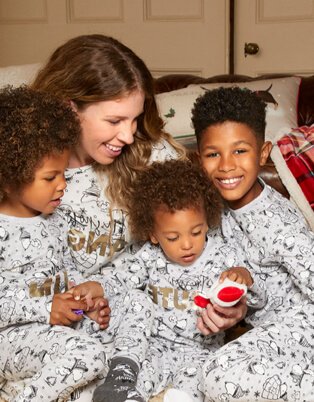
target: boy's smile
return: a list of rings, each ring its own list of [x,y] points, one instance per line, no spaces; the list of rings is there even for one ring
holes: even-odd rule
[[[201,140],[199,144],[199,155],[201,163],[208,176],[212,181],[231,208],[236,209],[240,208],[252,201],[261,193],[262,189],[257,179],[260,167],[265,164],[271,149],[271,142],[266,142],[262,145],[258,144],[256,137],[250,128],[244,124],[231,121],[228,121],[221,124],[217,124],[209,127],[202,133]]]

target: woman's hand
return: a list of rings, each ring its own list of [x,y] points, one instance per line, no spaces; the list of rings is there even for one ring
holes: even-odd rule
[[[110,319],[110,315],[111,311],[107,299],[102,297],[97,297],[99,298],[93,299],[94,304],[92,308],[88,312],[84,313],[91,319],[99,324],[100,329],[105,329],[108,327]]]
[[[77,314],[72,310],[83,310],[87,309],[87,305],[85,301],[81,300],[74,300],[73,295],[69,293],[58,293],[53,296],[49,323],[52,325],[59,325],[70,326],[74,322],[80,321],[84,314]]]
[[[206,308],[203,309],[200,316],[197,319],[197,327],[203,335],[207,336],[218,333],[232,327],[242,320],[246,316],[247,310],[246,299],[244,296],[234,307],[223,307],[209,303]]]

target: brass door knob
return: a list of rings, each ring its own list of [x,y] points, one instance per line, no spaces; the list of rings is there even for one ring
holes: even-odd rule
[[[249,55],[254,55],[258,53],[259,52],[259,48],[258,44],[254,43],[245,43],[244,50],[244,54],[246,58],[248,54]]]

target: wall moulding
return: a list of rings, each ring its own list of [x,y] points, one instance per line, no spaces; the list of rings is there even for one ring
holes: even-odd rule
[[[204,21],[204,0],[193,0],[193,3],[189,0],[144,0],[144,21],[181,21],[185,22],[196,21]],[[180,10],[180,13],[177,11]]]
[[[283,71],[283,69],[277,70],[277,71],[273,69],[271,70],[260,70],[255,72],[254,76],[260,76],[270,74],[283,74],[299,76],[310,76],[314,75],[314,70],[304,69],[299,69],[287,70]]]
[[[86,8],[86,0],[66,0],[66,4],[67,22],[71,24],[72,23],[93,23],[116,22],[124,22],[124,15],[123,0],[88,0],[88,8]]]
[[[47,0],[32,0],[32,7],[29,7],[29,5],[26,1],[22,0],[0,0],[0,24],[33,24],[48,23]]]
[[[314,21],[314,0],[300,0],[296,1],[286,0],[276,0],[276,2],[268,0],[257,0],[256,15],[256,23],[283,23],[301,21]],[[290,3],[291,7],[289,9],[287,1]],[[285,10],[289,10],[289,12],[285,12]],[[280,1],[283,5],[281,7]]]
[[[193,75],[202,76],[202,69],[193,69],[171,68],[150,68],[150,71],[154,78],[157,78],[165,75],[172,74],[189,74]]]

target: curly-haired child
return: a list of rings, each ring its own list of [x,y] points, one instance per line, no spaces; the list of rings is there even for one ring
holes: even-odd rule
[[[247,264],[253,277],[267,293],[267,304],[260,310],[248,315],[245,320],[255,327],[236,340],[223,347],[207,360],[204,370],[205,393],[209,400],[251,401],[268,400],[314,401],[313,371],[308,369],[313,362],[314,272],[314,236],[301,214],[290,201],[282,196],[258,177],[260,167],[265,164],[273,145],[264,138],[265,131],[266,105],[255,93],[235,87],[215,89],[207,92],[196,100],[191,115],[196,134],[201,165],[228,205],[222,217],[222,230],[225,237],[236,242],[236,246],[246,253]],[[205,328],[200,327],[203,333],[207,333]]]
[[[132,255],[122,257],[129,270],[113,269],[111,278],[106,277],[104,287],[117,288],[123,283],[127,288],[142,288],[152,299],[155,307],[152,334],[145,359],[140,369],[136,388],[146,401],[153,395],[171,385],[165,395],[165,401],[170,402],[203,401],[204,397],[200,381],[200,374],[202,365],[211,353],[222,345],[223,333],[207,337],[200,334],[196,328],[197,317],[193,301],[196,293],[207,291],[225,269],[223,277],[251,286],[252,282],[249,272],[245,268],[239,267],[226,269],[231,266],[238,265],[237,251],[224,242],[220,234],[219,227],[222,204],[218,193],[201,170],[189,161],[170,160],[163,163],[154,163],[140,174],[134,185],[134,191],[130,201],[129,224],[135,240],[145,241],[143,247]],[[97,402],[110,400],[113,385],[107,380],[95,391],[93,401]]]
[[[82,315],[77,314],[72,310],[87,309],[86,302],[74,300],[72,294],[64,292],[68,289],[69,280],[81,282],[82,278],[77,272],[69,253],[66,240],[65,221],[57,214],[52,214],[60,201],[66,186],[64,172],[68,164],[69,150],[77,141],[80,131],[80,125],[73,111],[54,96],[37,92],[24,87],[16,88],[6,87],[0,91],[0,220],[1,244],[0,277],[1,296],[0,303],[1,319],[0,323],[2,376],[7,379],[21,379],[32,375],[31,383],[16,397],[15,401],[34,400],[55,400],[65,392],[85,384],[93,379],[103,369],[104,364],[99,358],[103,349],[101,343],[88,335],[74,330],[69,325],[82,319]],[[96,293],[97,297],[97,286],[94,282]],[[100,297],[102,289],[99,284]]]
[[[26,87],[15,88],[7,87],[0,91],[0,259],[0,307],[1,375],[8,380],[19,380],[30,376],[30,380],[19,395],[15,395],[15,401],[52,401],[64,399],[74,391],[95,379],[99,373],[104,374],[107,368],[103,342],[117,335],[122,316],[127,329],[122,333],[126,340],[129,332],[142,334],[142,328],[130,329],[130,322],[139,317],[140,325],[146,318],[148,328],[150,307],[146,295],[139,294],[139,300],[148,306],[139,311],[131,306],[129,293],[118,299],[119,311],[111,321],[107,332],[98,330],[107,326],[102,320],[102,312],[107,309],[101,285],[96,281],[85,282],[73,261],[67,243],[66,221],[55,210],[60,204],[66,185],[64,173],[69,161],[70,150],[77,142],[81,129],[77,116],[68,105],[53,95],[32,90]],[[89,301],[77,300],[70,286],[72,282],[84,283]],[[129,351],[146,349],[139,343],[123,350],[127,356]],[[97,320],[97,330],[90,331]]]

